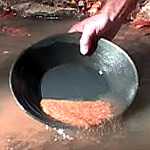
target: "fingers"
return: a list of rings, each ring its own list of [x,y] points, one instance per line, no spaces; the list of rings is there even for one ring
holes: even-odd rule
[[[72,26],[68,32],[70,33],[77,32],[83,32],[83,29],[84,27],[82,22],[80,22]]]
[[[94,37],[94,33],[93,32],[95,28],[91,27],[91,25],[89,26],[88,24],[83,27],[81,24],[77,24],[75,25],[68,31],[69,33],[76,32],[81,32],[82,34],[82,36],[80,40],[80,51],[82,55],[85,55],[89,53],[91,49],[92,41],[95,41],[91,39],[95,38]]]
[[[84,31],[82,28],[82,35],[80,41],[80,51],[82,55],[86,55],[93,52],[95,49],[96,41],[97,43],[96,37],[97,37],[95,32],[95,28],[90,27],[92,26],[87,25],[84,27]],[[67,32],[71,33],[74,32],[78,32],[81,31],[77,28],[72,28]]]
[[[82,55],[84,55],[88,54],[91,44],[91,36],[87,36],[89,35],[85,32],[84,31],[80,40],[80,51]]]
[[[72,27],[68,32],[69,33],[77,32],[77,29]]]
[[[88,26],[85,26],[82,36],[80,40],[80,51],[82,55],[86,55],[91,53],[91,52],[95,50],[96,37],[95,28],[91,28],[93,27],[86,25]]]
[[[80,22],[72,27],[69,31],[70,32],[81,32],[82,34],[82,36],[80,40],[80,51],[82,55],[91,55],[96,49],[97,43],[99,38],[105,36],[105,32],[110,29],[111,23],[110,25],[108,15],[104,14],[99,14],[101,15],[96,15],[92,17],[88,18],[90,19],[85,19],[84,21]]]

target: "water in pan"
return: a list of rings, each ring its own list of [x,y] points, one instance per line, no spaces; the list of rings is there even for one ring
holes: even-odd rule
[[[45,98],[68,99],[75,100],[85,100],[96,99],[96,98],[107,94],[110,90],[104,75],[100,75],[99,72],[87,67],[76,64],[64,64],[66,65],[61,65],[53,68],[47,71],[42,79],[41,86],[42,97]]]
[[[80,64],[64,64],[66,65],[61,65],[53,68],[47,71],[44,75],[42,79],[41,86],[42,98],[45,99],[52,99],[78,101],[91,101],[96,100],[109,102],[116,110],[115,115],[117,115],[121,113],[126,107],[126,103],[122,100],[118,98],[110,92],[110,88],[105,73],[100,72],[88,67],[79,65]]]

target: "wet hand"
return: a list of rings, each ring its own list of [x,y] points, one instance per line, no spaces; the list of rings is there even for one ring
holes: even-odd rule
[[[100,38],[103,37],[110,40],[115,36],[119,29],[121,25],[122,24],[116,21],[111,21],[108,14],[102,12],[96,15],[86,19],[78,23],[73,26],[72,27],[69,31],[70,32],[81,32],[82,34],[82,36],[80,40],[80,50],[81,54],[85,55],[90,54],[92,54],[96,49],[97,43]]]

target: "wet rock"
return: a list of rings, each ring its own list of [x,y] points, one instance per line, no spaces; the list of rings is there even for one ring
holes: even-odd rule
[[[88,11],[90,15],[91,16],[95,15],[99,12],[102,7],[103,7],[104,3],[103,1],[98,1],[92,5],[91,6],[89,10]]]
[[[132,20],[135,21],[142,21],[140,20],[145,21],[150,21],[150,0],[140,0],[138,4],[137,5],[136,9],[133,11],[132,16]]]
[[[0,0],[0,4],[4,5],[2,6],[7,6],[8,7],[15,4],[27,2],[42,2],[42,0]]]
[[[19,15],[23,17],[39,16],[48,17],[64,17],[75,16],[77,12],[77,9],[73,8],[68,8],[58,7],[47,5],[46,5],[39,3],[32,2],[28,2],[26,3],[16,4],[11,6],[11,10],[15,11]]]

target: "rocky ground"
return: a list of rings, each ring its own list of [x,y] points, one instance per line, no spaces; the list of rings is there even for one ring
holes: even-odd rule
[[[91,0],[86,1],[80,0],[14,0],[10,1],[4,0],[0,0],[0,3],[1,13],[3,13],[3,11],[12,11],[16,13],[18,15],[24,17],[35,16],[54,17],[61,17],[76,16],[80,14],[87,16],[88,15],[90,16],[96,14],[102,7],[105,2],[105,0],[101,0],[97,1]]]
[[[75,18],[80,19],[80,20],[90,16],[94,15],[103,7],[107,0],[85,0],[87,1],[81,0],[10,0],[12,1],[4,0],[0,0],[0,20],[2,20],[12,16],[18,16],[22,18],[30,18],[46,20],[58,20],[68,18]],[[129,24],[138,29],[143,30],[144,35],[150,34],[150,0],[139,0],[139,1],[135,10],[128,16]],[[1,24],[0,28],[0,32],[5,33],[5,34],[14,36],[17,35],[29,35],[25,29],[21,28],[2,26]]]
[[[84,17],[95,15],[104,5],[107,0],[86,0],[88,1],[80,0],[10,0],[12,1],[4,0],[0,0],[0,11],[1,15],[4,11],[11,11],[16,15],[18,15],[22,17],[30,17],[32,16],[41,17],[41,16],[47,19],[54,19],[53,17],[57,17],[55,19],[58,19],[59,17],[86,16]],[[150,0],[139,0],[139,1],[136,8],[129,17],[132,21],[143,21],[138,24],[134,24],[139,27],[138,25],[144,24],[144,26],[148,26],[150,25],[149,20],[150,22]],[[147,23],[143,22],[144,21],[148,21],[148,23],[146,22]]]

